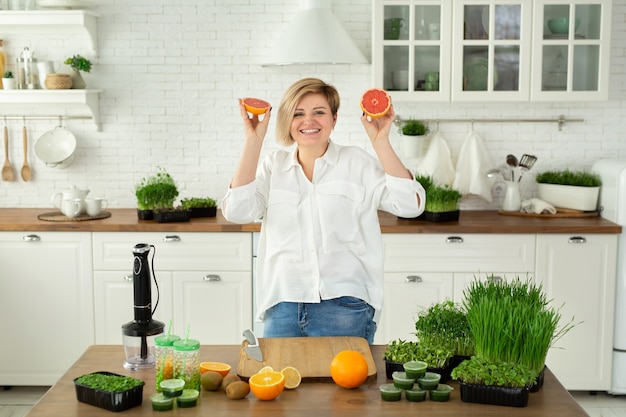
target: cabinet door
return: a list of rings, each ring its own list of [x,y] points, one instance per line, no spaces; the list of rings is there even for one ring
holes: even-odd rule
[[[222,271],[200,272],[176,272],[173,279],[174,321],[176,330],[183,333],[188,325],[190,329],[190,337],[198,340],[203,344],[241,344],[243,330],[252,328],[252,289],[251,276],[250,272],[232,271]]]
[[[561,308],[561,324],[565,324],[573,318],[575,323],[582,322],[555,343],[555,347],[550,349],[546,364],[568,390],[609,390],[611,381],[612,347],[614,318],[617,235],[590,235],[580,236],[558,235],[537,235],[537,259],[536,278],[543,281],[544,288],[549,298],[553,300],[553,306]]]
[[[0,284],[0,331],[3,339],[2,355],[0,355],[0,385],[52,385],[75,362],[88,346],[94,343],[92,267],[91,258],[91,234],[87,232],[1,232],[0,237],[0,262],[2,269]]]
[[[133,297],[133,274],[131,268],[127,271],[94,271],[94,278],[95,336],[97,344],[123,344],[121,325],[134,320]],[[153,309],[157,306],[152,318],[168,325],[173,318],[172,305],[172,273],[168,271],[156,271],[156,285],[152,279],[151,293]]]
[[[452,84],[452,101],[459,101],[525,101],[529,100],[530,78],[530,63],[532,4],[531,0],[459,0],[454,2],[453,31]]]
[[[384,296],[384,305],[379,325],[375,339],[375,344],[385,344],[400,337],[404,340],[414,340],[416,314],[423,309],[429,307],[433,304],[452,298],[452,274],[446,273],[385,273]]]
[[[395,100],[448,101],[450,97],[450,51],[451,32],[450,28],[452,0],[416,0],[404,1],[376,0],[375,5],[373,32],[373,56],[375,85],[390,92]]]
[[[537,0],[535,4],[535,13],[533,49],[532,100],[538,101],[581,100],[606,100],[608,96],[611,27],[611,0],[566,1],[562,0]]]

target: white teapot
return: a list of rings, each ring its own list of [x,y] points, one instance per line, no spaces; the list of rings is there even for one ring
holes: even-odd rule
[[[63,204],[64,200],[75,200],[77,199],[81,201],[81,209],[79,214],[84,214],[86,209],[85,203],[84,201],[90,190],[86,189],[80,189],[75,186],[71,186],[69,190],[58,192],[51,196],[51,201],[54,207],[61,209]]]

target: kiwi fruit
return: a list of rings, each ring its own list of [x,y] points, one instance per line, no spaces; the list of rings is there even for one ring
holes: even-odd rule
[[[234,382],[241,381],[241,379],[238,375],[234,374],[228,374],[222,379],[221,386],[221,390],[225,391],[228,386],[232,383]]]
[[[214,371],[208,371],[203,373],[201,377],[201,384],[204,389],[208,391],[217,391],[221,386],[223,378],[220,374]]]
[[[226,387],[226,393],[227,397],[233,400],[242,399],[247,396],[250,391],[249,383],[242,381],[235,381],[231,383]]]

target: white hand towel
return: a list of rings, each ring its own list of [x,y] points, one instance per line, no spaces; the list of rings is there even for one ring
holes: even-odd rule
[[[543,200],[536,198],[532,198],[530,199],[526,199],[522,201],[521,211],[526,213],[543,214],[556,214],[557,211],[555,207],[548,203]]]
[[[486,176],[485,170],[493,166],[490,156],[485,147],[481,137],[472,130],[466,138],[461,148],[457,162],[456,169],[456,174],[453,187],[458,190],[463,194],[473,194],[479,196],[488,202],[492,202],[491,188],[494,181]]]
[[[417,173],[422,175],[431,176],[434,182],[440,186],[451,185],[454,180],[455,173],[450,150],[443,136],[437,131],[432,138],[429,147],[420,165],[418,166]]]

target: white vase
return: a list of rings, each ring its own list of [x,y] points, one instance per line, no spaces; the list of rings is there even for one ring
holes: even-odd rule
[[[7,90],[11,90],[15,89],[16,83],[14,78],[2,78],[2,85],[3,89]]]
[[[84,89],[86,88],[86,84],[79,70],[73,69],[72,72],[71,76],[72,80],[72,89]]]
[[[506,211],[515,212],[521,210],[521,198],[519,186],[519,182],[510,181],[506,182],[507,187],[503,203],[502,210]]]
[[[403,152],[406,157],[413,158],[421,158],[423,153],[424,141],[425,136],[414,136],[402,135],[402,146]]]

